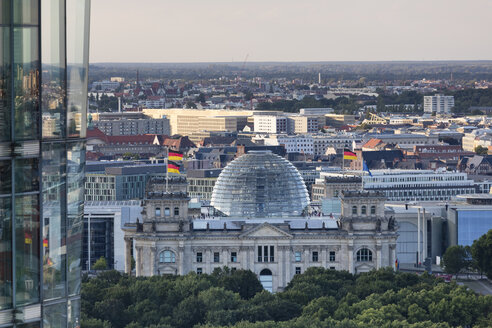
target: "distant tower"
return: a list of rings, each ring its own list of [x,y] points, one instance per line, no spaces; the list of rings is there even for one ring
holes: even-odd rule
[[[318,76],[318,84],[321,84],[321,74],[319,71]]]
[[[136,80],[136,84],[138,88],[139,82],[139,70],[137,68]]]

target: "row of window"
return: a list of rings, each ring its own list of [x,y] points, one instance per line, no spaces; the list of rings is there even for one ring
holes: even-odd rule
[[[161,209],[160,207],[156,207],[155,210],[155,217],[161,217]],[[171,215],[170,208],[168,207],[167,206],[164,210],[164,216],[166,216],[166,217]],[[174,207],[174,216],[179,216],[179,207]]]
[[[315,251],[311,252],[311,261],[314,262],[318,262],[319,260],[319,253],[318,251]],[[301,262],[302,260],[302,252],[300,251],[296,251],[294,254],[294,258],[295,262]],[[329,261],[331,262],[335,262],[336,260],[336,252],[334,251],[330,251],[329,254]]]
[[[362,205],[360,208],[360,215],[367,215],[367,207],[366,205]],[[352,215],[356,215],[359,214],[358,208],[359,207],[354,205],[353,207],[352,205]],[[376,213],[376,206],[374,205],[373,204],[370,208],[370,215],[375,215]]]

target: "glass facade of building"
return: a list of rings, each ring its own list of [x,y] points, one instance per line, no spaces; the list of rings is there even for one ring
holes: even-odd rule
[[[90,0],[0,0],[0,327],[76,327],[80,325],[81,248],[82,244],[85,149],[85,122],[87,107],[87,80]]]
[[[492,210],[488,209],[489,210],[458,210],[457,225],[457,244],[465,246],[471,246],[475,240],[479,238],[483,235],[487,233],[492,227]]]
[[[309,203],[309,196],[303,180],[297,169],[289,162],[281,157],[268,151],[251,151],[236,159],[226,166],[219,176],[213,190],[211,204],[216,209],[228,216],[255,217],[284,217],[301,215]]]

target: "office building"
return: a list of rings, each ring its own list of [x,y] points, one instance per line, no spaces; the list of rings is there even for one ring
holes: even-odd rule
[[[447,171],[445,169],[431,170],[382,169],[384,170],[371,170],[372,176],[366,175],[363,178],[363,185],[365,190],[370,190],[383,192],[389,201],[444,201],[449,200],[453,197],[458,195],[475,193],[476,189],[474,181],[468,178],[466,173]]]
[[[67,1],[5,0],[0,3],[0,112],[0,327],[80,327],[81,248],[83,225],[83,210],[87,90],[89,23],[90,0]]]
[[[440,94],[432,96],[424,96],[424,112],[427,113],[446,114],[450,114],[454,106],[454,96],[447,96]]]
[[[142,210],[141,201],[133,200],[128,201],[86,201],[84,205],[84,233],[83,237],[82,270],[91,270],[92,266],[99,258],[104,257],[108,265],[108,269],[114,269],[120,271],[124,271],[124,249],[124,233],[122,229],[126,223],[134,223],[138,220],[142,219]]]
[[[223,169],[190,169],[192,170],[187,170],[186,174],[188,182],[187,191],[189,197],[194,198],[198,198],[202,201],[207,201],[207,202],[211,201],[213,189],[220,173]]]
[[[283,133],[288,133],[288,120],[287,116],[279,115],[254,115],[254,132],[260,132],[276,134]]]
[[[148,118],[146,119],[133,119],[111,120],[99,120],[93,122],[93,126],[102,131],[105,135],[110,136],[135,135],[153,134],[166,135],[170,135],[170,124],[167,118],[156,119]]]

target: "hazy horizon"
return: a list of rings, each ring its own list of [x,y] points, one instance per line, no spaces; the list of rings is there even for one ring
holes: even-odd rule
[[[492,0],[476,0],[467,2],[460,0],[377,0],[373,1],[353,0],[342,1],[310,0],[303,3],[293,0],[250,0],[246,1],[212,0],[205,1],[193,0],[174,1],[164,0],[94,0],[92,4],[90,62],[96,63],[242,63],[247,57],[247,62],[336,62],[395,61],[464,61],[489,60],[492,48],[488,31],[492,30]]]

